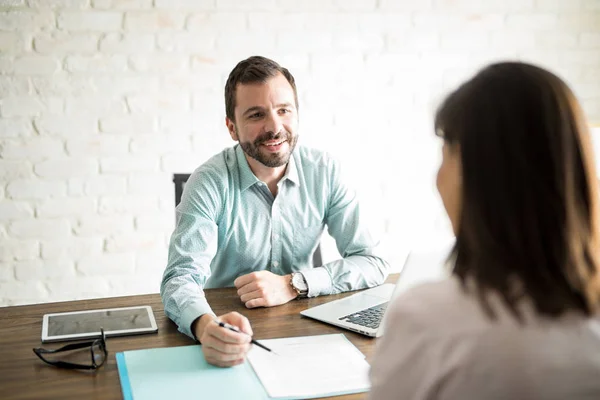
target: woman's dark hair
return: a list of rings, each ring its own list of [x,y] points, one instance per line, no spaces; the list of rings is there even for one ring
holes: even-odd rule
[[[538,313],[556,318],[571,309],[589,315],[599,310],[600,292],[598,230],[598,187],[590,136],[580,105],[567,85],[555,75],[539,67],[519,62],[507,62],[489,65],[449,95],[438,109],[435,119],[435,131],[453,148],[459,148],[462,167],[462,205],[456,243],[450,258],[455,262],[453,270],[466,288],[471,280],[475,285],[478,297],[486,312],[493,318],[495,314],[486,298],[488,292],[498,292],[511,312],[520,319],[517,303],[524,298],[531,300]]]
[[[294,78],[288,69],[280,66],[277,62],[262,56],[252,56],[239,62],[230,73],[225,86],[225,97],[226,115],[231,121],[235,121],[236,92],[238,84],[264,83],[270,78],[274,77],[280,73],[285,77],[293,89],[294,93],[296,109],[298,109],[298,96]]]

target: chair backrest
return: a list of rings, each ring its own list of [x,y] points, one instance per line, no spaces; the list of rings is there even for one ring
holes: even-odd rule
[[[189,178],[191,174],[174,174],[173,178],[175,193],[174,191],[175,197],[175,205],[177,206],[181,200],[182,195],[185,184]],[[323,265],[321,248],[319,243],[312,257],[313,261],[313,265],[316,267]]]
[[[191,174],[174,174],[173,177],[174,186],[175,190],[175,205],[177,206],[181,200],[181,198],[185,184],[189,178]]]

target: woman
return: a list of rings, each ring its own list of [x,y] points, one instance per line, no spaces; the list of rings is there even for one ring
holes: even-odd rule
[[[451,256],[453,277],[445,281],[419,286],[401,295],[389,309],[385,335],[378,344],[371,372],[373,399],[600,399],[600,299],[598,201],[597,179],[590,140],[581,109],[571,90],[556,75],[535,66],[515,62],[490,65],[449,95],[438,110],[435,121],[436,132],[443,140],[443,159],[437,175],[437,186],[456,236],[456,243]]]

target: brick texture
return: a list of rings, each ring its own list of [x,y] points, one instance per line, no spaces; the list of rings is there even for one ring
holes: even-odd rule
[[[404,254],[399,250],[449,237],[449,226],[433,183],[439,160],[439,145],[431,131],[431,117],[443,94],[489,62],[504,59],[522,59],[542,65],[564,77],[579,98],[591,124],[600,125],[600,6],[597,0],[14,0],[0,2],[0,306],[150,292],[156,292],[166,260],[168,239],[174,225],[172,173],[190,172],[224,147],[233,144],[224,125],[223,88],[227,75],[237,61],[254,54],[268,55],[290,69],[297,79],[301,109],[301,143],[326,150],[337,156],[374,213],[373,222],[383,233],[383,246],[394,269],[401,268]],[[324,240],[325,259],[335,257],[335,243]],[[367,138],[386,144],[384,152],[369,149]]]

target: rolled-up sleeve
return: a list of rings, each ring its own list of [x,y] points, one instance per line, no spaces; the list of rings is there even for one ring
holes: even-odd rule
[[[211,274],[210,264],[217,251],[218,235],[217,217],[219,208],[218,197],[219,189],[211,184],[210,175],[195,173],[187,183],[181,201],[176,210],[176,226],[170,240],[168,261],[161,284],[161,295],[166,315],[175,322],[182,333],[194,338],[191,325],[195,319],[204,314],[213,312],[205,297],[203,288]]]

